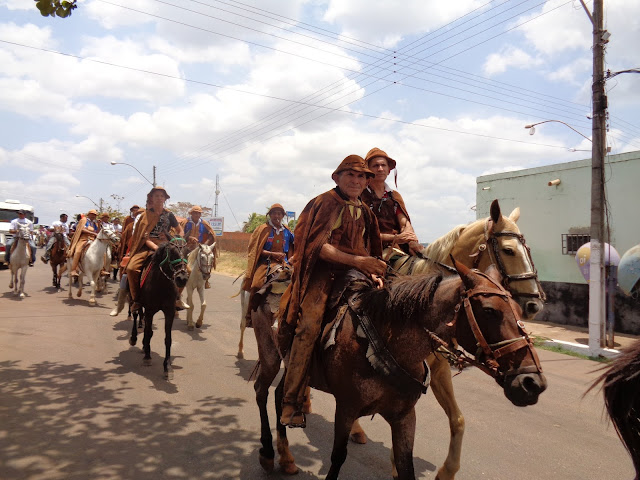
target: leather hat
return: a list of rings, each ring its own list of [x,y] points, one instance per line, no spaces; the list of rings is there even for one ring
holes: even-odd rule
[[[155,186],[157,187],[153,187],[147,195],[147,197],[149,197],[156,191],[162,191],[167,199],[171,198],[170,197],[165,188],[160,186]]]
[[[189,211],[189,213],[197,212],[198,213],[203,213],[203,209],[198,205],[194,205]]]
[[[386,159],[389,167],[389,170],[393,170],[396,166],[396,161],[390,157],[382,150],[374,146],[367,154],[365,158],[368,166],[370,161],[374,158],[378,157],[382,157]]]
[[[349,155],[343,160],[335,171],[331,174],[334,175],[346,170],[352,170],[358,172],[363,172],[369,177],[375,177],[375,173],[370,170],[367,165],[364,159],[358,155]]]
[[[286,215],[286,211],[285,211],[283,206],[282,205],[278,203],[274,203],[269,209],[267,213],[268,216],[273,210],[277,210],[278,209],[282,211],[283,215]]]
[[[130,211],[135,210],[133,209],[137,209],[141,208],[139,206],[134,204],[130,209]]]
[[[100,219],[102,219],[106,217],[106,218],[110,218],[110,217],[109,213],[105,212],[100,215]]]

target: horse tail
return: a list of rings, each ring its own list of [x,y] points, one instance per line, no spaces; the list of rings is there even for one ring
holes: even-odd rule
[[[640,339],[620,354],[588,390],[590,390],[602,382],[605,406],[620,438],[631,456],[636,472],[636,478],[640,478],[640,397],[638,393],[640,389]]]

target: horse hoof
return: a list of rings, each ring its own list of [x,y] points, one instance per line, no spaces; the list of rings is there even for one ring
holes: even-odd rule
[[[174,374],[173,370],[169,370],[164,373],[164,376],[166,380],[173,380],[174,376]]]
[[[77,297],[81,297],[82,293],[83,292],[78,292],[77,295]]]
[[[25,296],[25,294],[24,293],[20,293],[19,296],[20,298],[24,298]]]
[[[203,323],[202,321],[198,321],[195,326],[197,327],[195,328],[201,328],[201,327]]]
[[[294,475],[298,473],[299,471],[298,467],[294,464],[296,463],[290,462],[292,463],[285,463],[280,465],[282,473],[283,473],[287,475]]]
[[[111,311],[109,315],[113,317],[117,316],[119,313],[120,312],[116,309],[115,309]]]
[[[244,359],[244,355],[243,352],[238,352],[236,356],[239,359]]]
[[[151,366],[152,364],[152,359],[150,358],[144,358],[143,361],[143,366]]]
[[[137,342],[137,339],[130,338],[129,340],[129,344],[132,346],[135,346]]]
[[[195,330],[194,329],[194,325],[192,324],[188,324],[187,327],[189,331]]]
[[[352,433],[350,436],[351,441],[358,444],[366,444],[367,442],[367,437],[365,433],[363,432],[355,432],[357,433]]]
[[[265,471],[265,472],[269,473],[273,472],[274,468],[274,460],[273,458],[269,459],[261,455],[259,455],[259,460],[260,464]]]
[[[93,305],[94,304],[96,304],[96,300],[94,299],[89,299],[89,303]]]

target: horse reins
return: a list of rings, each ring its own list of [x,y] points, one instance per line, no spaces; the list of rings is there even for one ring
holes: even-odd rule
[[[482,296],[499,296],[508,302],[515,319],[517,316],[509,300],[512,296],[503,286],[482,272],[476,271],[475,273],[487,278],[494,284],[496,288],[488,288],[484,286],[474,288],[470,290],[465,289],[461,296],[460,302],[454,308],[455,314],[454,319],[446,325],[453,328],[456,324],[460,313],[464,308],[468,323],[477,342],[478,348],[474,358],[467,355],[465,351],[458,349],[452,352],[446,343],[435,334],[426,330],[432,340],[438,342],[444,350],[445,355],[454,358],[459,370],[466,364],[474,365],[494,378],[516,375],[526,373],[541,373],[542,369],[537,354],[521,320],[516,321],[519,332],[521,336],[491,344],[487,342],[476,320],[470,301],[473,297]],[[521,367],[504,372],[500,371],[499,359],[515,353],[524,348],[528,349],[534,361],[535,366]],[[487,359],[483,362],[476,360],[483,354]]]

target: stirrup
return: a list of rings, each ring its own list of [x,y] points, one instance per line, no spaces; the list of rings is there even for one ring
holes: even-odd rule
[[[290,428],[306,428],[306,415],[302,411],[302,409],[294,405],[290,404],[284,404],[282,414],[280,420],[281,425],[286,426]]]

